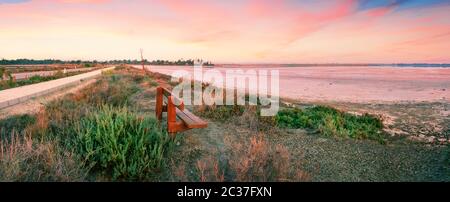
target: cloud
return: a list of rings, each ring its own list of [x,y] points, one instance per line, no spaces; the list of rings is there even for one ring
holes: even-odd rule
[[[423,7],[421,8],[434,6],[445,5],[449,5],[450,3],[448,0],[360,0],[359,3],[358,9],[361,11],[380,8],[389,8],[387,7],[395,8],[399,10],[410,9],[421,7]]]
[[[65,3],[105,3],[111,1],[109,0],[57,0],[58,2]]]
[[[0,4],[15,4],[29,2],[32,0],[0,0]]]
[[[303,0],[229,0],[225,1],[211,0],[135,0],[131,1],[89,0],[0,0],[0,44],[4,44],[0,49],[0,55],[12,58],[22,56],[46,56],[83,57],[90,54],[105,58],[114,57],[133,57],[137,49],[141,47],[156,57],[169,58],[204,56],[212,60],[257,62],[258,61],[335,61],[409,61],[434,58],[449,58],[448,45],[450,46],[448,30],[450,23],[450,6],[440,6],[446,2],[433,0],[429,3],[416,0],[403,1],[387,0],[323,0],[319,1]]]
[[[429,44],[433,42],[440,42],[439,38],[440,39],[443,39],[443,41],[448,40],[450,35],[450,32],[442,32],[444,33],[433,34],[433,35],[415,39],[400,42],[396,44],[395,43],[396,47],[402,45],[412,45],[416,46],[418,45]]]

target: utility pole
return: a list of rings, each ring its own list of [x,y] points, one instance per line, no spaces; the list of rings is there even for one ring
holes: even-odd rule
[[[145,66],[145,62],[143,56],[143,50],[141,47],[140,51],[141,57],[142,68],[144,72],[146,71]]]

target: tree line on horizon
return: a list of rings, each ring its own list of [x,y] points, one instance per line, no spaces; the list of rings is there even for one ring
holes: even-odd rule
[[[142,64],[142,60],[132,60],[128,59],[118,60],[109,60],[105,61],[89,60],[66,60],[68,61],[53,59],[36,60],[32,59],[18,59],[10,60],[2,59],[0,61],[0,65],[33,65],[56,64],[129,64],[138,65]],[[193,65],[197,63],[203,62],[203,65],[210,66],[215,65],[209,61],[204,62],[200,59],[186,59],[188,60],[180,59],[175,61],[163,60],[157,60],[149,61],[145,59],[144,62],[145,65],[183,65],[181,66]]]
[[[58,64],[89,64],[86,66],[91,66],[94,64],[120,64],[141,65],[143,61],[134,59],[134,60],[127,59],[117,60],[108,60],[104,61],[90,60],[70,60],[48,59],[39,60],[29,59],[15,59],[11,60],[4,59],[0,60],[0,65],[35,65]],[[409,67],[450,67],[450,63],[288,63],[284,64],[277,64],[287,67],[316,66],[386,66]],[[208,61],[204,62],[200,59],[186,59],[188,60],[181,59],[173,61],[165,60],[155,60],[149,61],[146,59],[144,59],[144,65],[168,65],[187,66],[191,66],[197,63],[203,62],[203,65],[208,66],[215,66],[212,62]]]

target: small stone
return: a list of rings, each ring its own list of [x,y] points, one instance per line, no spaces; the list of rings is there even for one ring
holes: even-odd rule
[[[420,133],[419,138],[420,138],[424,139],[425,137],[425,135],[421,134]]]
[[[178,142],[177,140],[176,145],[179,146],[180,144],[179,140]]]
[[[431,136],[427,138],[427,142],[431,143],[434,142],[435,137],[433,136]]]
[[[441,142],[446,142],[448,140],[444,138],[439,138],[438,141]]]
[[[287,132],[290,134],[298,134],[303,133],[306,131],[303,129],[287,129]]]
[[[318,138],[317,141],[321,143],[328,141],[327,139],[323,138]]]

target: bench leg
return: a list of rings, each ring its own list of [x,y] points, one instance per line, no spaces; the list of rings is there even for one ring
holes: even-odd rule
[[[177,132],[177,128],[176,113],[176,107],[172,101],[172,96],[170,96],[168,97],[167,108],[167,120],[168,132],[171,134],[173,134]]]
[[[185,123],[177,121],[176,114],[176,108],[177,108],[173,101],[172,96],[169,96],[166,108],[167,108],[167,121],[168,131],[172,138],[173,137],[174,138],[177,132],[181,132],[187,130],[188,128],[183,124]]]
[[[160,121],[162,120],[163,104],[163,89],[160,87],[157,88],[156,103],[156,118]]]

